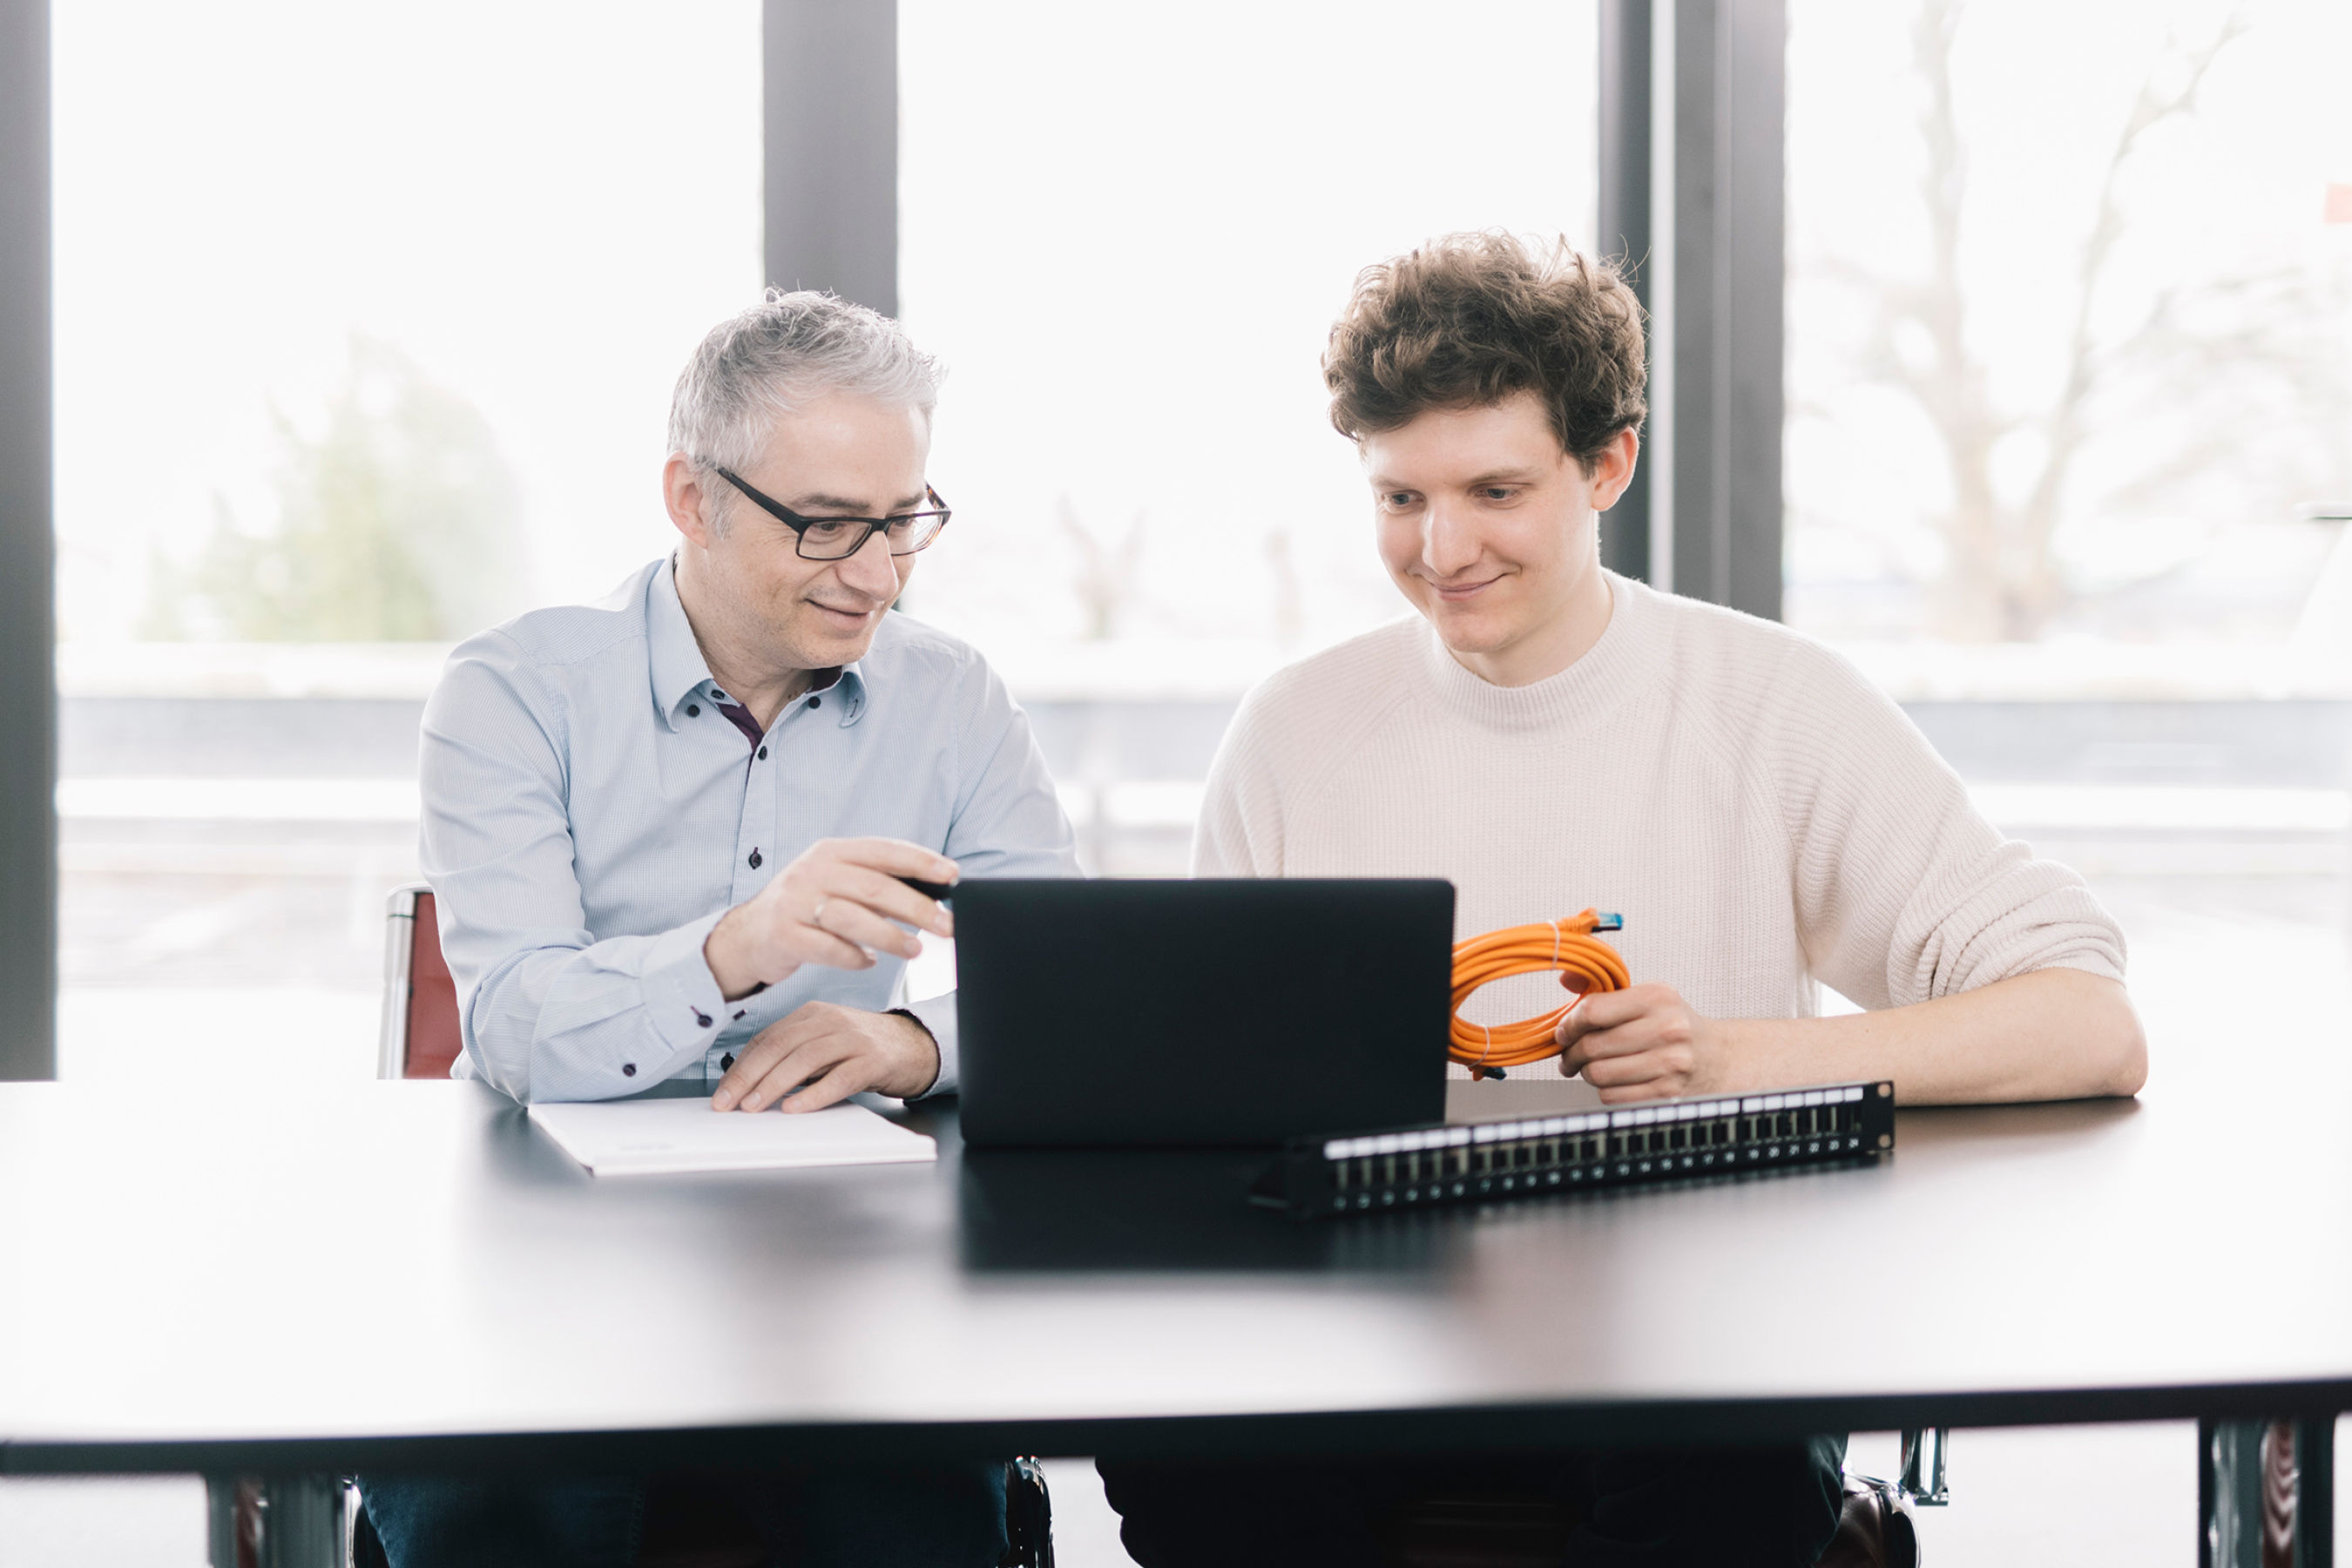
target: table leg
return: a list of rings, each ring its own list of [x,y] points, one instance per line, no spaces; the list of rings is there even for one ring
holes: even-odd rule
[[[2314,1418],[2200,1423],[2200,1568],[2333,1568],[2333,1416]]]
[[[337,1476],[308,1474],[268,1477],[215,1475],[206,1477],[209,1562],[212,1568],[350,1568],[344,1485]]]
[[[1948,1475],[1949,1429],[1938,1427],[1906,1429],[1901,1434],[1902,1470],[1898,1489],[1914,1506],[1948,1506],[1949,1500]]]

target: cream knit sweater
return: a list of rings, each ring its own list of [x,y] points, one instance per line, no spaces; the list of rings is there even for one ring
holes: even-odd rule
[[[1611,576],[1612,618],[1599,642],[1567,671],[1525,688],[1493,687],[1457,665],[1418,616],[1393,623],[1274,674],[1245,699],[1213,764],[1192,854],[1194,876],[1450,878],[1457,888],[1456,938],[1596,907],[1625,917],[1618,945],[1634,980],[1669,983],[1700,1013],[1718,1017],[1805,1017],[1818,1012],[1818,981],[1869,1009],[1914,1004],[2049,966],[2123,977],[2123,935],[2074,873],[2004,837],[1972,808],[1962,784],[1897,708],[1838,656],[1779,626]],[[1465,1010],[1473,1022],[1497,1023],[1549,1009],[1563,998],[1554,977],[1537,974],[1492,984]]]

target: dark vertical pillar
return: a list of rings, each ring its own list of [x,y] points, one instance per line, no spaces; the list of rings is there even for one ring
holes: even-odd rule
[[[57,910],[52,356],[49,0],[0,0],[0,1079],[38,1079],[55,1077]]]
[[[1653,0],[1601,0],[1598,21],[1599,199],[1598,246],[1601,256],[1617,260],[1646,311],[1651,309],[1653,154],[1652,150]],[[1633,482],[1613,508],[1601,517],[1601,559],[1614,571],[1647,581],[1652,577],[1651,468],[1654,458],[1643,430],[1643,450]]]
[[[898,78],[896,0],[763,0],[764,261],[768,282],[785,288],[822,288],[894,317],[898,314]]]
[[[1778,619],[1781,607],[1786,0],[1666,0],[1672,6],[1672,251],[1657,309],[1670,319],[1667,421],[1670,508],[1671,584],[1676,592]]]

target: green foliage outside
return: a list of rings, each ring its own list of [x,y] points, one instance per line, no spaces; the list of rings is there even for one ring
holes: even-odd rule
[[[354,336],[345,377],[329,398],[324,425],[315,437],[276,416],[282,456],[275,482],[278,514],[267,531],[251,527],[216,495],[211,536],[192,561],[156,557],[142,632],[149,638],[334,642],[446,640],[466,636],[514,612],[524,588],[517,487],[482,414],[465,399],[434,384],[396,349]]]

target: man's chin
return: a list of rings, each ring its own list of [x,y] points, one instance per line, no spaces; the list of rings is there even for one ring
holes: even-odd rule
[[[882,622],[882,615],[877,612],[855,627],[845,627],[837,616],[820,615],[801,617],[789,640],[807,668],[832,668],[858,660],[868,651]]]
[[[1490,655],[1510,646],[1516,639],[1517,629],[1502,624],[1501,618],[1486,613],[1440,605],[1423,612],[1442,643],[1454,654],[1472,657]]]

